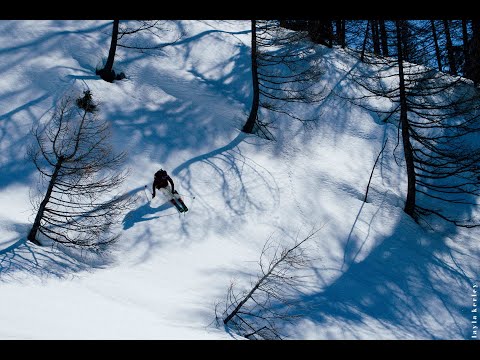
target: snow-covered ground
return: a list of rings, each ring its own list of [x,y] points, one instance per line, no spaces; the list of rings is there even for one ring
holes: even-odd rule
[[[119,48],[114,68],[127,74],[127,79],[110,84],[95,76],[95,67],[107,56],[112,21],[0,21],[0,287],[0,339],[234,339],[233,335],[213,325],[215,303],[224,299],[231,280],[246,284],[258,273],[257,261],[263,244],[272,233],[283,244],[322,226],[312,248],[314,260],[309,285],[299,296],[307,311],[300,321],[281,329],[290,339],[470,339],[472,334],[473,286],[480,284],[480,257],[479,230],[471,229],[428,232],[403,213],[406,185],[405,169],[396,165],[392,153],[397,141],[389,141],[374,174],[367,204],[362,201],[374,161],[386,137],[395,139],[397,127],[380,122],[376,115],[331,95],[318,108],[319,124],[307,131],[297,122],[286,120],[277,122],[276,143],[239,132],[250,109],[250,21],[179,21],[171,24],[161,51],[144,53]],[[39,179],[34,166],[25,156],[33,123],[48,120],[49,112],[64,94],[90,89],[100,108],[99,116],[111,121],[116,147],[127,151],[131,173],[122,190],[139,196],[136,207],[126,214],[120,227],[121,239],[102,256],[33,245],[25,240],[34,216],[28,195]],[[191,211],[181,216],[159,197],[148,203],[144,190],[160,167],[169,171]],[[356,63],[355,59],[340,49],[329,50],[319,47],[325,69],[324,84],[338,92],[344,88],[346,74]]]

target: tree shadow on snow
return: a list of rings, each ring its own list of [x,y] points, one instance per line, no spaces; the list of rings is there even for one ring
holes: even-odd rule
[[[459,230],[451,226],[444,226],[439,233],[420,226],[401,211],[405,200],[392,193],[370,191],[370,198],[374,203],[363,203],[361,194],[356,187],[348,185],[343,191],[358,199],[359,206],[349,232],[340,237],[334,226],[330,236],[322,237],[328,242],[339,242],[343,249],[343,256],[322,267],[322,262],[316,262],[318,267],[314,269],[315,286],[298,294],[299,307],[294,308],[295,312],[301,311],[303,320],[315,326],[309,334],[305,327],[286,326],[280,331],[295,338],[315,337],[324,339],[331,338],[452,339],[468,339],[472,333],[472,286],[480,277],[480,253],[473,231],[471,236],[464,236],[462,240],[472,242],[467,245],[454,240]],[[384,228],[379,219],[385,219],[385,212],[393,208],[391,214],[396,216],[397,221],[390,234],[382,234],[377,231]],[[348,128],[345,119],[346,111],[337,105],[328,115],[337,115],[342,121],[331,125],[337,133]],[[387,148],[377,171],[381,171],[383,166],[393,178],[403,170],[400,166],[394,173],[389,167],[393,160]],[[215,271],[247,279],[253,278],[252,274],[226,269],[215,269]],[[334,90],[356,91],[343,83],[349,73],[336,79]],[[474,209],[468,207],[455,207],[467,217],[473,215]],[[372,114],[372,120],[379,125],[384,124],[380,114]],[[395,126],[384,125],[390,133],[395,134]],[[211,319],[211,313],[201,312],[202,318]],[[226,287],[219,290],[221,301],[226,292]],[[197,162],[195,158],[186,163],[191,166]],[[388,188],[388,179],[382,180],[383,185]],[[273,310],[287,310],[279,305]],[[326,97],[325,103],[330,102],[334,97]],[[188,170],[181,167],[183,174],[188,175]],[[320,256],[329,256],[328,252],[321,252]],[[384,139],[372,138],[382,144]],[[369,140],[375,134],[366,134]],[[208,161],[200,156],[198,161]],[[393,183],[398,185],[398,178]],[[283,144],[279,143],[280,151]]]
[[[420,226],[402,212],[404,200],[392,195],[386,202],[398,207],[398,221],[390,235],[375,235],[375,226],[378,230],[382,225],[372,225],[386,209],[383,205],[386,195],[380,196],[371,194],[369,198],[375,200],[374,205],[362,202],[348,235],[342,240],[344,255],[333,266],[329,264],[315,269],[316,283],[319,289],[314,291],[306,291],[298,297],[303,315],[303,320],[316,326],[313,333],[304,332],[302,328],[287,326],[282,331],[296,337],[312,336],[319,338],[347,338],[438,339],[469,339],[472,333],[472,286],[480,277],[480,252],[476,242],[474,230],[461,229],[437,219],[423,217]],[[477,210],[474,205],[459,206],[455,205],[448,210],[466,219],[474,217]],[[392,150],[385,151],[380,167],[393,163]],[[372,119],[380,125],[385,124],[373,115]],[[383,185],[388,187],[388,179],[382,179]],[[475,204],[475,198],[469,198],[471,204]],[[426,201],[419,195],[418,202]],[[432,202],[431,206],[441,206]],[[395,171],[405,170],[400,167]],[[396,175],[390,171],[390,176]]]
[[[52,109],[56,101],[74,81],[97,78],[94,74],[95,70],[91,63],[92,56],[96,56],[92,46],[92,35],[109,28],[111,23],[102,23],[75,29],[78,24],[71,21],[52,20],[40,23],[30,22],[34,30],[28,34],[29,39],[11,46],[0,47],[0,55],[3,60],[0,65],[0,73],[6,73],[8,79],[11,72],[19,75],[14,77],[15,81],[9,81],[7,90],[0,95],[0,102],[3,112],[0,113],[0,143],[2,147],[2,155],[0,159],[0,165],[2,172],[0,179],[0,187],[6,187],[14,183],[30,183],[29,177],[35,172],[35,167],[24,158],[26,147],[33,139],[29,133],[32,125],[41,121],[45,113],[42,109]],[[70,52],[72,59],[78,63],[78,67],[55,65],[55,56],[58,56],[61,63],[61,55],[57,55],[60,52]],[[26,27],[24,21],[8,21],[1,24],[7,34],[10,31],[20,31],[19,26]],[[69,41],[71,36],[82,37],[82,41]],[[50,63],[46,63],[44,59],[54,54]],[[36,34],[36,26],[42,27]]]
[[[225,209],[215,209],[209,205],[208,195],[202,198],[203,186],[194,180],[195,166],[209,166],[222,183],[219,189],[225,198],[226,207],[232,211],[231,216],[248,211],[251,205],[255,208],[261,207],[250,194],[252,187],[266,187],[274,190],[276,185],[269,186],[273,179],[268,172],[243,155],[238,145],[244,141],[244,137],[236,134],[235,126],[241,127],[245,119],[245,107],[251,100],[249,50],[240,40],[233,55],[220,61],[218,76],[205,75],[196,62],[187,70],[193,76],[193,80],[187,80],[153,62],[139,66],[136,75],[142,78],[142,83],[134,97],[148,96],[151,88],[159,88],[168,96],[155,106],[151,103],[134,110],[125,108],[110,110],[105,106],[103,114],[111,120],[114,128],[130,135],[140,135],[139,141],[143,146],[135,147],[130,156],[138,155],[150,157],[151,161],[156,163],[174,160],[173,172],[184,189],[197,195],[196,205],[203,203],[211,213],[211,218],[220,215]],[[91,48],[95,33],[104,32],[103,38],[108,42],[111,23],[103,23],[77,30],[63,27],[73,25],[69,22],[51,21],[51,31],[40,33],[16,46],[0,48],[0,54],[9,55],[8,63],[2,63],[5,71],[21,64],[26,70],[24,76],[39,79],[37,88],[27,87],[18,87],[2,95],[2,100],[7,103],[10,99],[31,99],[11,110],[7,107],[5,113],[0,115],[0,134],[2,144],[12,154],[4,153],[0,187],[6,187],[14,183],[31,183],[30,177],[35,174],[35,167],[24,160],[22,146],[28,143],[30,126],[42,117],[37,107],[45,108],[45,101],[55,102],[55,96],[76,81],[95,80],[92,58],[96,57]],[[232,32],[212,29],[164,46],[164,48],[177,49],[184,55],[184,62],[190,61],[192,50],[201,39],[212,39],[222,33],[234,35],[247,33],[251,30]],[[143,204],[125,216],[123,223],[124,230],[131,228],[136,224],[163,216],[157,214],[169,208],[169,203],[155,208]],[[27,66],[33,52],[41,57],[60,49],[74,59],[79,65],[67,66],[60,65],[49,67],[39,61]],[[119,50],[119,56],[116,63],[119,67],[136,66],[148,56],[156,60],[147,53]],[[22,244],[20,240],[19,246],[1,254],[5,261],[12,256],[20,262],[11,261],[9,273],[15,268],[22,268],[19,253],[28,251],[34,245]],[[183,149],[199,154],[190,160],[177,157]],[[248,184],[244,178],[253,172],[260,176],[257,184]],[[186,236],[197,225],[181,224],[181,232]],[[83,42],[66,41],[67,37],[77,35],[84,36]],[[54,272],[62,273],[61,266],[53,266]],[[21,126],[17,124],[17,117],[23,121]],[[227,145],[219,145],[224,138]],[[41,253],[49,257],[44,248]],[[125,69],[128,74],[133,73],[130,69]],[[45,91],[39,93],[38,87]],[[180,30],[183,24],[178,22]]]
[[[292,324],[285,322],[279,325],[278,331],[286,337],[301,339],[307,338],[326,339],[469,339],[472,334],[472,286],[480,277],[478,266],[480,255],[479,247],[472,246],[473,251],[468,253],[452,244],[444,234],[432,234],[419,227],[410,217],[401,214],[391,234],[380,237],[370,228],[384,208],[380,205],[372,214],[366,215],[362,211],[362,205],[346,241],[344,260],[338,258],[335,265],[322,265],[321,259],[313,270],[313,284],[299,292],[293,299],[296,305],[292,308],[276,304],[271,309],[280,313],[291,312],[299,316]],[[253,285],[250,279],[255,279],[260,270],[255,267],[254,273],[229,268],[215,269],[215,274],[222,273],[224,277],[237,278],[236,283]],[[218,300],[223,301],[227,291],[227,284],[217,286]],[[212,312],[204,310],[199,315],[207,321],[212,321]],[[376,236],[374,248],[363,252],[362,248]],[[368,225],[367,232],[358,231],[357,226],[361,223]],[[309,252],[309,256],[316,257],[315,252]],[[323,251],[320,256],[325,257],[329,255]],[[473,235],[468,241],[476,241]],[[322,231],[318,234],[322,240]],[[297,321],[302,321],[301,327]]]
[[[52,50],[49,48],[45,48],[44,44],[49,43],[53,39],[60,37],[62,38],[69,35],[82,34],[94,33],[99,31],[104,30],[111,26],[109,23],[97,25],[89,27],[83,29],[67,30],[61,30],[65,25],[72,22],[68,21],[66,24],[60,20],[51,20],[49,27],[51,29],[55,29],[57,26],[59,30],[55,31],[50,31],[45,35],[33,40],[21,43],[21,44],[13,46],[0,48],[0,55],[4,55],[17,52],[22,49],[30,49],[37,52],[42,45],[45,50]],[[31,21],[32,26],[36,26],[35,21]]]
[[[168,225],[172,224],[171,219],[176,219],[177,212],[169,202],[154,208],[149,201],[128,213],[123,220],[123,229],[127,230],[140,223],[157,219],[161,223],[152,222],[136,233],[134,242],[130,245],[145,247],[143,260],[147,259],[152,250],[162,244],[164,239],[173,237],[178,245],[186,239],[199,241],[208,237],[208,232],[213,229],[221,231],[240,219],[242,214],[255,211],[263,212],[279,202],[279,189],[272,174],[267,170],[249,158],[243,155],[239,145],[245,142],[251,136],[240,132],[235,138],[226,145],[205,153],[196,156],[180,164],[170,172],[176,183],[176,187],[187,204],[189,211],[180,217],[180,223],[174,221],[172,229]],[[261,193],[271,193],[270,201],[258,202],[255,197]],[[155,235],[155,227],[162,223],[161,231]],[[219,221],[225,223],[225,227],[213,226]],[[210,201],[213,195],[217,202],[214,206]],[[171,208],[173,212],[162,214],[158,214]],[[219,204],[218,199],[219,193],[224,202]],[[197,167],[202,167],[200,172]]]
[[[479,276],[478,263],[480,255],[479,251],[466,254],[452,246],[445,235],[428,233],[406,215],[402,214],[399,221],[391,235],[379,240],[378,244],[362,259],[359,255],[370,234],[370,227],[380,209],[370,218],[358,214],[345,247],[345,254],[342,264],[334,268],[315,268],[317,285],[326,284],[318,291],[300,295],[299,300],[303,314],[302,318],[315,324],[321,332],[316,334],[318,338],[338,337],[338,330],[342,330],[342,337],[352,339],[369,337],[378,338],[405,339],[468,339],[471,334],[471,301],[472,285]],[[355,232],[354,228],[359,221],[367,222],[368,226],[368,233]],[[289,328],[294,336],[306,336],[295,328]],[[326,272],[337,274],[333,281],[326,279]],[[418,259],[418,263],[411,260]]]
[[[142,222],[178,214],[173,205],[168,201],[160,206],[156,207],[152,207],[150,201],[145,204],[127,213],[124,218],[123,222],[123,229],[127,230],[131,228],[136,224]],[[169,209],[175,210],[174,212],[168,214],[160,215],[154,215]]]
[[[0,250],[0,282],[21,281],[28,278],[37,278],[41,280],[51,277],[60,278],[72,278],[76,272],[91,271],[98,268],[103,268],[112,263],[113,259],[110,253],[106,252],[95,252],[87,250],[80,250],[66,247],[61,245],[43,246],[38,246],[26,240],[26,235],[30,229],[31,224],[12,224],[7,226],[11,231],[13,230],[18,233],[18,239],[12,245]]]
[[[145,103],[152,102],[148,105],[135,108],[109,108],[107,116],[112,120],[115,129],[129,135],[128,139],[118,141],[127,144],[130,156],[145,159],[153,166],[168,169],[191,211],[184,216],[190,217],[190,221],[182,221],[175,234],[184,240],[195,229],[195,238],[200,239],[208,232],[210,221],[242,221],[238,216],[249,212],[264,211],[278,203],[278,187],[272,174],[265,168],[246,155],[244,149],[250,141],[257,144],[264,140],[244,134],[239,130],[246,119],[246,108],[250,106],[251,96],[251,80],[249,48],[239,41],[232,56],[227,59],[216,60],[213,74],[197,61],[186,68],[183,75],[152,63],[137,65],[146,55],[130,54],[117,63],[120,67],[128,65],[137,72],[127,71],[131,76],[142,79],[141,86],[135,95],[137,99],[145,98]],[[197,39],[229,32],[207,31],[171,44],[182,54],[181,62],[187,63]],[[155,218],[158,211],[164,210],[143,205],[130,214],[130,220],[124,220],[124,229],[130,228],[134,224]],[[261,193],[267,193],[271,195],[265,203],[259,203],[255,198]],[[202,218],[208,220],[200,225],[193,214],[197,211],[202,211]],[[158,100],[152,101],[150,97],[158,95]],[[185,153],[194,154],[192,158],[185,157]],[[212,205],[211,199],[216,199],[216,205]],[[218,202],[219,193],[223,202]],[[147,181],[151,182],[152,172]]]
[[[25,276],[35,276],[41,278],[45,278],[51,276],[59,278],[70,277],[76,272],[85,271],[92,271],[97,268],[103,268],[113,263],[114,259],[113,253],[116,247],[116,243],[110,244],[104,249],[96,250],[66,246],[46,238],[41,239],[43,246],[39,246],[27,241],[26,236],[31,228],[32,224],[18,224],[2,220],[0,224],[1,229],[10,233],[16,233],[16,240],[10,245],[2,249],[2,245],[0,242],[0,281],[7,281],[14,278],[18,280],[20,275]],[[139,214],[133,211],[133,216],[124,218],[124,226],[133,226],[135,221],[143,221],[138,218]],[[143,187],[138,187],[120,196],[135,198],[137,193],[143,190]]]

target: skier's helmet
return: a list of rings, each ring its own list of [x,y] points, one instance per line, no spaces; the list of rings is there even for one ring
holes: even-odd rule
[[[162,179],[164,179],[168,176],[166,171],[162,169],[161,169],[155,173],[155,177]]]

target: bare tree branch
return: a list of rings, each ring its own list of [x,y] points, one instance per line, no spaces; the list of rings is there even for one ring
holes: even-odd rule
[[[224,325],[233,327],[240,334],[248,338],[281,339],[278,329],[278,321],[289,321],[299,316],[290,311],[293,307],[294,302],[291,298],[291,293],[301,282],[302,276],[298,275],[295,271],[307,268],[310,262],[310,258],[307,254],[303,246],[307,241],[315,237],[321,228],[312,230],[303,240],[295,239],[293,246],[289,247],[282,246],[274,241],[272,235],[268,238],[263,247],[258,262],[261,274],[248,292],[237,292],[232,281],[227,293],[225,308],[222,315]],[[275,311],[276,304],[284,304],[284,311]],[[217,322],[220,316],[216,312]]]
[[[125,157],[125,153],[114,153],[109,142],[109,124],[95,116],[96,106],[92,101],[90,91],[85,91],[83,97],[74,102],[72,97],[64,97],[60,102],[58,107],[45,127],[41,130],[40,125],[32,132],[36,141],[29,149],[28,153],[38,170],[48,183],[43,199],[36,204],[36,218],[27,239],[40,245],[37,234],[41,233],[47,238],[66,245],[98,248],[101,245],[113,242],[119,237],[112,233],[112,228],[119,220],[119,216],[133,204],[134,198],[117,195],[112,197],[111,192],[119,187],[127,176],[127,172],[118,171]]]

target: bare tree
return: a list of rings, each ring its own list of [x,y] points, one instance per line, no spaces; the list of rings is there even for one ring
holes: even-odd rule
[[[469,39],[468,28],[468,24],[466,19],[462,19],[461,21],[462,33],[462,40],[463,44],[462,48],[463,52],[463,60],[464,58],[463,67],[463,72],[464,76],[467,76],[467,64],[469,60]]]
[[[292,31],[281,27],[279,21],[263,21],[257,20],[252,22],[252,60],[253,100],[250,114],[242,130],[247,133],[254,133],[269,140],[275,138],[268,128],[274,120],[265,121],[264,119],[275,114],[282,115],[307,123],[316,119],[306,118],[289,108],[289,104],[296,103],[310,104],[317,103],[322,100],[323,89],[316,88],[321,74],[319,63],[319,57],[315,50],[315,45],[309,40],[307,31]]]
[[[308,33],[311,40],[315,43],[322,44],[331,48],[333,45],[333,28],[331,20],[322,19],[320,20],[308,20]]]
[[[381,54],[380,47],[380,38],[379,21],[374,19],[372,21],[371,19],[372,34],[372,38],[374,50],[374,54],[379,55]]]
[[[93,103],[91,93],[87,90],[82,98],[64,97],[44,129],[40,124],[32,131],[36,141],[29,149],[28,154],[40,173],[42,180],[48,185],[41,201],[36,203],[36,217],[27,239],[39,245],[39,233],[47,238],[64,245],[97,248],[115,240],[119,236],[112,233],[112,227],[118,220],[123,211],[127,209],[133,201],[132,197],[118,196],[111,197],[110,193],[121,185],[127,174],[119,170],[125,157],[125,153],[114,153],[109,142],[109,124],[95,116],[98,107]]]
[[[432,31],[432,35],[434,43],[435,48],[435,52],[438,69],[440,71],[444,70],[442,68],[441,54],[439,45],[438,41],[437,32],[435,25],[435,20],[430,20]]]
[[[349,74],[349,78],[366,90],[368,95],[363,94],[353,101],[359,105],[384,116],[398,126],[407,176],[407,193],[404,211],[418,221],[426,219],[428,215],[435,215],[458,226],[472,227],[480,225],[480,221],[471,215],[478,206],[478,197],[480,193],[480,145],[471,140],[480,133],[480,94],[466,79],[437,71],[435,64],[436,53],[433,49],[431,22],[410,22],[406,20],[396,20],[395,25],[395,43],[396,53],[387,58],[380,58],[371,54],[365,54],[365,62],[374,67],[366,71],[356,69]],[[369,103],[369,99],[379,100],[378,98],[388,99],[388,108],[381,108],[376,100]],[[406,48],[410,61],[404,58]]]
[[[117,47],[120,47],[139,50],[153,50],[161,47],[165,44],[153,44],[149,43],[139,44],[131,44],[130,42],[122,41],[131,36],[139,33],[146,34],[147,37],[156,39],[160,38],[160,33],[165,30],[165,21],[155,20],[141,20],[123,21],[120,25],[120,20],[116,19],[113,22],[109,53],[104,67],[95,71],[104,81],[111,82],[125,78],[125,73],[116,74],[113,68]]]
[[[294,313],[295,302],[292,295],[294,290],[303,282],[303,276],[297,271],[307,268],[311,260],[306,251],[304,244],[315,236],[321,228],[312,230],[302,241],[296,238],[293,246],[288,247],[279,245],[270,236],[264,245],[258,263],[261,271],[251,289],[247,291],[237,291],[233,283],[229,287],[223,312],[218,314],[219,303],[215,310],[217,323],[223,322],[223,324],[232,328],[239,334],[250,339],[282,339],[279,329],[280,322],[291,321],[299,317],[299,313]],[[275,309],[278,304],[282,304],[282,310]]]
[[[452,39],[450,31],[450,25],[449,20],[443,20],[443,21],[445,37],[446,37],[446,46],[448,58],[449,70],[451,74],[456,75],[457,75],[457,70],[456,61],[454,53],[454,48],[452,43]]]
[[[468,55],[466,61],[466,76],[474,81],[474,82],[477,87],[480,83],[480,20],[476,19],[471,20],[472,34],[471,38],[468,42]]]
[[[113,22],[112,32],[110,45],[108,57],[104,67],[101,69],[97,69],[96,74],[100,76],[104,81],[112,82],[116,79],[116,75],[113,69],[113,67],[116,51],[118,39],[119,25],[119,20],[115,19]]]
[[[338,44],[343,48],[345,48],[346,44],[345,33],[345,24],[346,20],[342,19],[337,19],[335,23],[336,23],[336,36],[337,44]]]
[[[367,49],[368,36],[369,32],[370,22],[369,20],[366,25],[366,26],[363,43],[362,45],[361,54],[360,58],[363,63],[365,57],[365,53]]]
[[[404,154],[407,172],[407,177],[408,181],[407,186],[407,195],[404,210],[410,216],[414,217],[416,191],[416,179],[415,166],[413,156],[413,151],[410,139],[410,125],[408,119],[408,107],[405,83],[404,63],[403,50],[405,42],[403,35],[407,32],[403,30],[407,26],[404,21],[396,20],[397,46],[398,68],[399,86],[400,120],[400,126],[402,130],[402,135]]]
[[[381,19],[380,21],[379,19],[380,33],[382,49],[382,55],[385,56],[389,56],[388,41],[388,37],[385,24],[385,20]]]
[[[252,83],[253,95],[252,104],[249,116],[242,130],[243,132],[248,133],[252,133],[258,117],[259,97],[260,90],[259,89],[258,75],[257,50],[256,20],[251,20],[251,61]]]

